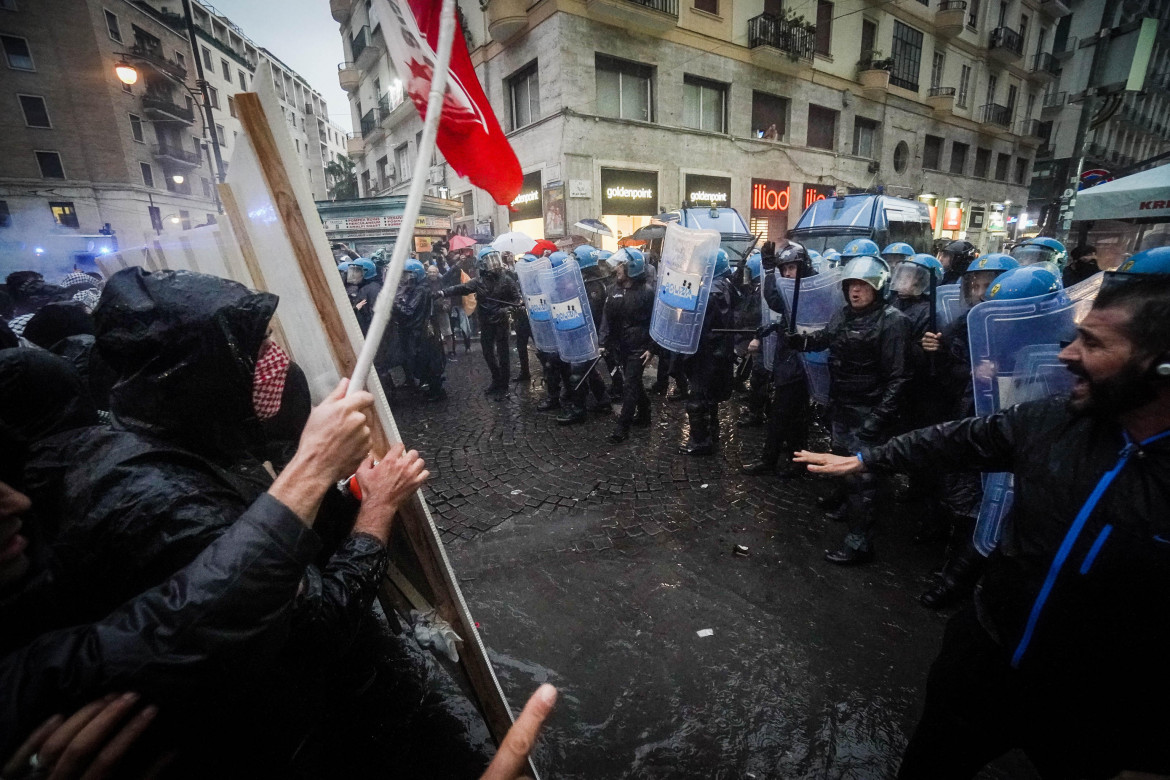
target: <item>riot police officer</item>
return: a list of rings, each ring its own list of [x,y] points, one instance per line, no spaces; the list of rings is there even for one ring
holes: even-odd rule
[[[476,295],[479,316],[481,344],[484,358],[492,377],[492,382],[485,390],[486,395],[499,398],[507,397],[509,390],[510,360],[508,340],[509,332],[509,310],[513,302],[518,302],[520,297],[518,285],[514,278],[503,271],[503,264],[500,252],[490,247],[479,250],[476,261],[478,277],[466,283],[445,288],[438,294],[443,297]]]
[[[837,263],[841,265],[846,265],[856,257],[880,257],[880,251],[878,246],[874,241],[864,238],[849,241],[841,251]]]
[[[643,371],[656,347],[649,334],[654,305],[654,292],[646,283],[646,263],[643,253],[634,249],[626,249],[620,257],[624,260],[616,265],[617,286],[606,302],[599,338],[606,356],[612,355],[616,364],[622,367],[625,379],[621,407],[616,425],[608,440],[618,444],[628,438],[631,425],[644,426],[650,424],[650,403],[642,381]]]
[[[789,314],[777,282],[777,276],[791,279],[815,276],[810,256],[802,245],[790,242],[777,254],[769,241],[763,247],[764,295],[768,308],[782,316],[781,321],[773,326],[781,335],[767,341],[755,339],[749,347],[758,355],[763,344],[774,342],[771,371],[766,373],[771,398],[768,406],[766,436],[761,460],[743,466],[744,473],[755,475],[774,473],[783,477],[797,476],[802,472],[789,462],[777,473],[776,468],[782,451],[798,451],[807,447],[809,392],[805,370],[799,354],[782,334],[789,329]]]
[[[519,365],[519,372],[513,381],[518,382],[524,382],[530,380],[528,343],[532,338],[532,329],[526,309],[522,307],[514,307],[512,311],[512,328],[514,332],[515,344]],[[507,273],[513,278],[519,290],[519,282],[514,272],[515,259],[511,252],[503,252],[502,257]]]
[[[573,250],[589,294],[591,310],[595,313],[595,323],[600,329],[601,321],[600,316],[604,312],[605,301],[618,285],[613,274],[613,265],[624,262],[627,256],[619,252],[615,260],[611,254],[605,255],[603,263],[603,252],[589,245],[580,245]],[[612,402],[619,402],[623,396],[622,388],[623,380],[620,365],[615,356],[607,353],[602,360],[612,378],[607,399]],[[601,302],[595,306],[595,301]]]
[[[609,402],[606,386],[600,375],[601,369],[597,362],[571,364],[568,388],[569,399],[567,407],[557,418],[558,424],[569,425],[585,422],[587,418],[586,409],[588,395],[592,393],[598,410],[609,409]],[[595,324],[600,323],[608,294],[606,279],[597,265],[598,251],[592,247],[582,246],[574,254],[577,259],[585,285],[591,315]],[[566,257],[565,253],[555,253],[549,257]]]
[[[910,374],[908,355],[910,324],[906,317],[884,301],[891,272],[879,257],[859,256],[850,261],[843,270],[842,284],[847,304],[831,320],[825,329],[809,334],[794,334],[788,338],[792,346],[803,351],[829,350],[831,435],[834,453],[854,454],[862,447],[884,443],[895,431]],[[841,565],[865,563],[873,558],[872,533],[875,525],[880,484],[869,472],[853,475],[846,481],[845,499],[850,527],[841,548],[825,552],[826,561]]]
[[[745,364],[750,363],[750,372],[748,376],[748,393],[746,409],[737,422],[738,427],[755,427],[763,425],[771,388],[770,376],[756,350],[751,349],[754,339],[736,336],[736,357],[741,357]],[[757,328],[760,324],[763,263],[761,250],[754,250],[745,261],[743,269],[745,276],[742,286],[742,295],[736,311],[737,329]],[[741,371],[737,370],[736,390],[741,389]]]
[[[711,290],[708,299],[698,349],[695,353],[683,358],[683,371],[689,387],[689,394],[686,406],[690,431],[689,438],[681,453],[693,456],[707,456],[714,453],[718,438],[718,404],[730,397],[733,383],[734,361],[733,338],[731,334],[713,332],[718,329],[731,329],[734,320],[733,313],[739,294],[732,282],[730,265],[726,251],[720,248],[717,252]]]
[[[427,400],[438,400],[447,396],[442,387],[445,361],[441,332],[434,316],[435,305],[426,282],[426,270],[420,261],[409,258],[405,263],[392,315],[395,324],[398,353],[410,389],[423,389]]]
[[[943,284],[950,284],[958,282],[969,266],[979,255],[978,249],[972,244],[965,240],[956,240],[950,242],[938,253],[937,258],[943,266],[944,271]]]
[[[915,255],[914,249],[910,244],[902,242],[894,242],[885,247],[882,251],[881,256],[887,263],[891,270],[891,274],[895,272],[899,263],[909,260]]]

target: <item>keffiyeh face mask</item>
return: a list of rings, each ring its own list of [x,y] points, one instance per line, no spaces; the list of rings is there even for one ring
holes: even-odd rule
[[[253,385],[253,408],[259,420],[268,420],[276,416],[279,411],[290,362],[289,356],[281,347],[271,340],[266,340],[262,346],[255,367]]]

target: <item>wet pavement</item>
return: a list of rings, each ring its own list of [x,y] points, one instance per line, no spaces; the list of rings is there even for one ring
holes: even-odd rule
[[[614,418],[593,412],[585,425],[563,427],[534,407],[544,397],[534,356],[534,381],[520,385],[502,402],[482,397],[489,378],[476,346],[469,355],[460,347],[457,362],[447,364],[449,400],[428,405],[402,396],[393,405],[404,440],[422,452],[432,473],[427,498],[509,701],[517,711],[539,683],[550,681],[561,690],[560,702],[541,739],[535,761],[547,778],[880,778],[892,776],[919,711],[926,674],[939,644],[946,616],[926,611],[915,601],[941,559],[941,548],[912,546],[914,508],[894,505],[876,543],[878,559],[866,567],[841,570],[822,561],[823,551],[840,543],[845,528],[826,519],[812,502],[828,485],[824,480],[744,476],[738,468],[759,455],[763,430],[735,428],[739,400],[723,405],[720,453],[708,459],[677,454],[686,430],[682,407],[653,398],[653,427],[633,430],[629,441],[615,446],[606,441]],[[1032,778],[1025,762],[1010,755],[982,778]],[[747,557],[732,554],[736,544],[748,547]]]

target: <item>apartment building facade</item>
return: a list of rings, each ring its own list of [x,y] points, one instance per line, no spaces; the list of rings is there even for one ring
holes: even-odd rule
[[[513,210],[497,206],[435,159],[429,188],[465,202],[460,224],[467,231],[519,229],[552,237],[570,232],[578,219],[600,217],[623,236],[647,223],[652,215],[687,202],[733,206],[766,238],[784,235],[806,205],[841,188],[869,190],[926,201],[935,212],[937,237],[967,237],[990,252],[1020,228],[1036,148],[1041,94],[1054,75],[1051,54],[1054,26],[1071,10],[1060,0],[940,0],[879,3],[868,0],[801,0],[783,5],[769,0],[492,0],[484,5],[461,2],[461,14],[479,77],[522,163],[526,184]],[[330,0],[334,16],[340,23],[346,60],[338,67],[341,84],[349,93],[356,131],[349,147],[357,162],[362,195],[402,193],[408,186],[421,124],[387,58],[375,6],[365,0]]]

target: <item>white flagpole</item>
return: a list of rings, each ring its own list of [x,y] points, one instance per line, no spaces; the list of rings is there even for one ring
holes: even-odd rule
[[[455,28],[455,0],[443,0],[435,64],[428,101],[423,133],[413,171],[413,179],[404,210],[399,235],[394,246],[390,264],[382,289],[377,298],[372,319],[347,390],[347,395],[363,390],[376,353],[389,321],[404,265],[413,242],[413,232],[420,209],[435,145],[446,87]]]

